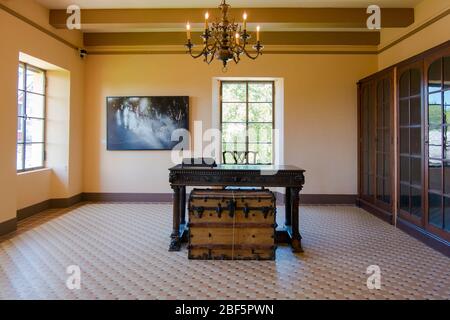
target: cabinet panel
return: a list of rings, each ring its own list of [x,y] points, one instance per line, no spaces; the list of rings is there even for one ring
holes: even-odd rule
[[[449,131],[450,113],[450,49],[442,54],[438,54],[430,57],[425,60],[426,82],[427,93],[426,106],[427,119],[426,128],[428,139],[428,151],[426,155],[428,183],[427,201],[426,210],[427,215],[423,226],[428,230],[444,238],[449,239],[450,219],[449,215],[450,211],[449,188],[450,190],[450,175],[449,168],[450,162],[447,161],[450,155],[449,148],[450,135]]]
[[[423,216],[423,171],[422,167],[423,161],[423,148],[422,119],[423,101],[421,92],[422,78],[422,71],[420,67],[410,66],[398,71],[399,78],[398,83],[400,89],[398,98],[399,118],[398,123],[399,131],[399,148],[400,152],[399,159],[399,178],[400,182],[399,191],[400,196],[399,205],[400,215],[413,223],[420,224]]]
[[[359,93],[360,101],[359,105],[360,111],[360,176],[360,198],[386,211],[392,213],[393,201],[393,190],[392,183],[394,180],[392,176],[393,172],[393,105],[394,100],[393,87],[393,70],[364,81],[360,84]]]

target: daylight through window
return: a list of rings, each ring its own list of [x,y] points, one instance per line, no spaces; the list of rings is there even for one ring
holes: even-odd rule
[[[17,138],[17,171],[25,171],[44,167],[45,141],[45,71],[36,67],[23,63],[19,63],[18,76],[18,115]]]
[[[273,164],[273,139],[274,117],[274,83],[271,81],[223,81],[221,84],[221,119],[222,141],[222,156],[224,164]]]

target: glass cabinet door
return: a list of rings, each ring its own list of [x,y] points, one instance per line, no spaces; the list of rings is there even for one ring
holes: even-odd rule
[[[450,230],[450,123],[450,55],[436,60],[430,64],[428,68],[427,105],[427,141],[428,145],[427,160],[428,185],[427,216],[426,226],[448,233]]]
[[[376,200],[390,206],[391,204],[392,191],[391,182],[391,103],[391,78],[387,77],[377,81],[376,88],[377,95],[376,104],[376,168]]]
[[[362,197],[370,201],[374,196],[374,177],[375,179],[374,170],[374,127],[375,105],[373,97],[373,87],[371,83],[362,84],[361,91],[361,165],[361,189]]]
[[[419,225],[422,225],[423,209],[423,171],[422,166],[423,150],[422,127],[422,79],[421,70],[412,68],[400,73],[398,90],[399,90],[399,177],[400,184],[399,189],[399,202],[400,215]]]

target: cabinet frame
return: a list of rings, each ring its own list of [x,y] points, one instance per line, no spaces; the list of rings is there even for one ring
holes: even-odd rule
[[[395,182],[394,175],[395,170],[394,143],[394,106],[396,97],[394,89],[395,73],[393,68],[389,68],[362,80],[358,84],[358,197],[357,202],[366,209],[378,215],[387,221],[392,222],[394,210],[395,198],[395,190],[394,186]],[[383,106],[383,101],[378,101],[378,92],[377,92],[379,81],[389,80],[389,89],[390,93],[389,102],[389,129],[390,134],[389,141],[389,159],[390,203],[378,200],[377,176],[378,163],[377,150],[377,145],[380,138],[378,135],[378,109]],[[374,118],[372,124],[372,134],[373,138],[371,142],[371,155],[370,164],[372,168],[373,176],[372,186],[373,196],[368,196],[364,194],[363,178],[364,172],[363,167],[364,163],[363,146],[364,141],[363,136],[363,117],[364,113],[363,109],[364,105],[363,98],[364,100],[363,91],[369,86],[370,93],[374,100]]]

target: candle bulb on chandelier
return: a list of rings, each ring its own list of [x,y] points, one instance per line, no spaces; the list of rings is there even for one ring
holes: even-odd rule
[[[189,21],[186,26],[187,35],[187,39],[190,40],[191,40],[191,34],[190,29],[191,31],[191,27],[189,23]]]
[[[257,26],[257,42],[261,41],[260,40],[260,26]]]
[[[235,34],[236,44],[239,45],[240,45],[240,34],[238,33]]]
[[[244,12],[243,17],[243,29],[246,30],[247,24],[247,14],[248,13]]]
[[[205,14],[205,30],[209,29],[208,28],[208,24],[209,14],[207,11]]]

